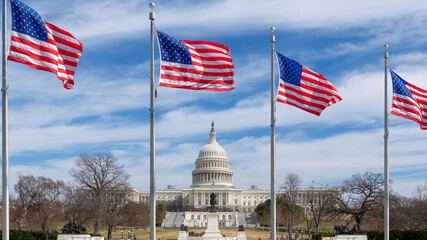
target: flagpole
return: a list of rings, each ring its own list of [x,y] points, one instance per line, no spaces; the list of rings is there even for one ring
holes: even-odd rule
[[[387,102],[388,98],[387,94],[388,88],[387,90],[388,63],[388,59],[389,55],[387,51],[389,45],[384,45],[385,53],[384,51],[385,69],[384,75],[385,81],[384,85],[385,96],[384,100],[385,104],[384,109],[384,179],[385,183],[384,184],[384,240],[389,240],[389,169],[388,154],[389,156],[388,147],[388,138],[389,134],[388,123],[388,104]]]
[[[156,240],[156,200],[155,195],[156,191],[155,178],[155,96],[154,73],[154,39],[155,23],[154,25],[155,16],[154,12],[150,12],[149,15],[151,30],[150,41],[151,39],[150,54],[151,52],[150,61],[150,240]],[[150,3],[149,6],[153,10],[155,6],[154,3]]]
[[[270,221],[271,227],[271,240],[276,240],[276,194],[275,189],[276,191],[275,182],[276,178],[275,175],[276,171],[275,170],[275,116],[275,96],[274,61],[274,56],[275,52],[274,50],[275,36],[271,34],[270,38],[271,46],[271,126],[271,183],[271,223]],[[274,33],[275,29],[274,27],[270,27],[270,32]]]
[[[7,16],[8,0],[3,0],[3,13],[2,18],[3,22],[2,31],[2,42],[3,40],[2,49],[2,114],[2,220],[2,239],[9,240],[9,193],[8,172],[9,168],[8,151],[8,97],[7,92],[8,88],[7,73],[7,21]]]

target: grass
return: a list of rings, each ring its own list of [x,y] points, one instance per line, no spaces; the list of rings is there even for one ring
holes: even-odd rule
[[[265,239],[270,239],[270,231],[266,230],[250,229],[245,229],[245,233],[247,238],[252,240]],[[158,228],[156,231],[156,239],[177,239],[178,237],[179,229],[166,229]],[[138,229],[130,232],[132,237],[134,233],[138,240],[145,239],[149,239],[149,229]],[[220,229],[220,233],[228,237],[237,237],[237,229]],[[112,233],[113,239],[121,239],[122,234],[121,229]],[[191,229],[191,227],[188,231],[192,231],[196,233],[200,233],[205,231],[205,229]],[[279,240],[282,235],[287,237],[287,233],[277,232],[276,235]],[[108,233],[104,231],[100,233],[106,238]],[[127,231],[123,233],[124,240],[128,235],[128,233]]]

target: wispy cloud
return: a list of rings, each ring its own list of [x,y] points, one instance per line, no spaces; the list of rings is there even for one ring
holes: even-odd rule
[[[219,141],[229,153],[236,186],[246,188],[252,183],[269,190],[269,153],[270,95],[269,50],[268,41],[261,47],[258,38],[268,38],[270,26],[276,26],[276,35],[281,37],[281,48],[310,60],[308,64],[332,69],[333,82],[344,100],[326,109],[319,118],[288,105],[277,103],[277,166],[278,184],[289,171],[299,173],[307,185],[313,180],[319,183],[333,185],[357,172],[382,171],[383,73],[382,44],[390,44],[390,66],[407,81],[426,89],[425,75],[427,30],[425,30],[427,4],[422,1],[327,1],[308,0],[303,2],[271,0],[263,2],[224,0],[219,1],[156,1],[156,23],[159,28],[169,32],[178,38],[211,40],[234,46],[232,50],[236,76],[236,89],[227,93],[158,88],[156,123],[158,177],[158,189],[165,188],[173,177],[176,187],[188,187],[191,182],[191,173],[199,150],[207,141],[210,121],[215,120]],[[24,158],[32,153],[39,160],[11,165],[12,183],[18,173],[30,171],[59,179],[69,179],[66,173],[74,159],[80,154],[98,151],[111,151],[120,159],[132,176],[131,184],[139,190],[148,190],[149,176],[149,57],[148,46],[149,26],[147,2],[132,0],[124,2],[115,0],[97,1],[42,1],[28,3],[43,15],[45,20],[64,28],[83,41],[85,48],[76,73],[76,89],[69,91],[62,89],[60,81],[52,74],[33,70],[15,63],[9,64],[9,116],[11,158]],[[421,181],[426,168],[423,157],[426,153],[423,141],[425,137],[414,122],[391,115],[390,120],[390,163],[394,189],[405,195],[411,194],[411,185]],[[345,61],[346,66],[335,67],[329,60],[339,64]],[[291,34],[296,36],[292,43],[287,37]],[[156,80],[158,76],[158,62],[156,62]]]
[[[423,1],[413,0],[404,4],[400,1],[338,1],[334,0],[322,1],[309,0],[302,2],[271,0],[260,3],[247,0],[236,1],[232,0],[224,0],[222,1],[205,1],[201,2],[187,1],[160,1],[156,2],[157,25],[163,29],[173,29],[177,32],[190,36],[203,34],[213,35],[218,33],[211,30],[221,26],[222,33],[233,34],[256,30],[266,30],[273,25],[280,30],[325,29],[340,29],[364,26],[368,25],[380,29],[385,27],[389,29],[409,16],[418,20],[413,23],[412,29],[424,25],[425,17],[423,17],[427,7]],[[105,41],[111,38],[147,37],[147,34],[138,34],[138,32],[147,32],[149,27],[148,13],[152,10],[148,9],[148,3],[134,0],[126,1],[126,5],[120,1],[110,0],[98,2],[79,0],[67,3],[65,8],[62,2],[48,3],[43,1],[35,3],[33,7],[41,10],[48,20],[71,30],[83,39],[95,38],[99,41]],[[56,14],[60,10],[68,9],[60,14]],[[102,40],[96,37],[103,36]]]

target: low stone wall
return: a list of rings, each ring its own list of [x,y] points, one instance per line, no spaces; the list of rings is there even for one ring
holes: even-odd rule
[[[322,237],[322,240],[367,240],[367,235],[337,235],[334,237]]]
[[[242,240],[236,237],[225,237],[215,238],[211,238],[195,237],[188,237],[187,240]]]
[[[88,234],[59,234],[57,240],[104,240],[104,237],[92,237]]]
[[[238,231],[237,237],[211,237],[207,236],[197,237],[189,237],[187,232],[185,231],[180,231],[179,233],[178,240],[247,240],[246,236],[244,231]]]

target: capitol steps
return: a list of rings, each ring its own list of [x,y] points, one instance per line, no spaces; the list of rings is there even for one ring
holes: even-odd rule
[[[246,215],[246,220],[247,224],[246,228],[256,228],[256,224],[255,213],[253,212],[251,213],[245,213]]]
[[[254,213],[238,213],[238,225],[243,225],[244,228],[255,228],[256,226],[256,222],[255,218]]]
[[[247,227],[246,218],[245,213],[238,213],[238,219],[237,217],[238,223],[237,225],[240,226],[238,225],[243,225],[243,227]]]
[[[167,228],[172,228],[174,227],[174,223],[177,213],[175,212],[168,212],[165,218],[164,223],[164,227]]]
[[[184,222],[185,216],[185,212],[177,212],[176,217],[174,221],[174,226],[176,227],[180,227]]]

